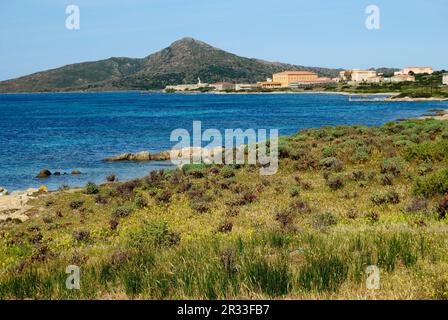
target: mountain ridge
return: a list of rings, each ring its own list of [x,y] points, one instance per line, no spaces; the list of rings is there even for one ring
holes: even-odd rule
[[[94,61],[75,63],[56,68],[38,72],[25,76],[0,82],[0,93],[39,92],[126,90],[144,90],[161,89],[168,85],[184,83],[196,83],[198,76],[205,82],[227,81],[232,82],[251,82],[262,81],[267,77],[271,77],[272,73],[288,70],[310,70],[316,72],[321,76],[335,77],[341,69],[309,67],[278,62],[273,62],[252,58],[243,57],[212,46],[204,42],[189,37],[185,37],[174,42],[169,46],[157,52],[150,54],[143,58],[115,57]]]

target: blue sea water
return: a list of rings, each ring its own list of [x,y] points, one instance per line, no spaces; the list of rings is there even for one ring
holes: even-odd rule
[[[0,185],[11,191],[44,185],[54,190],[62,185],[83,186],[89,181],[100,183],[104,181],[106,175],[113,173],[122,181],[146,175],[150,170],[167,167],[171,164],[154,162],[144,163],[125,162],[119,163],[104,163],[102,159],[125,152],[136,152],[144,150],[155,152],[169,149],[174,145],[170,141],[171,131],[177,128],[184,128],[191,131],[193,121],[202,121],[203,130],[208,128],[227,129],[265,129],[278,128],[281,135],[293,134],[300,129],[327,125],[350,124],[377,125],[396,119],[420,116],[433,108],[448,108],[448,102],[349,102],[347,96],[327,94],[267,94],[253,95],[173,94],[129,92],[109,93],[0,94]],[[69,174],[42,180],[34,177],[43,167],[53,171],[70,172],[75,168],[83,173],[77,176]]]

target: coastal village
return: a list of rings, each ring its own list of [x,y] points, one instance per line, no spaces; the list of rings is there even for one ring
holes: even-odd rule
[[[251,91],[267,89],[302,89],[335,85],[341,82],[349,85],[412,82],[416,82],[415,75],[420,74],[434,74],[433,67],[406,67],[401,70],[394,72],[393,76],[388,77],[374,70],[352,69],[340,71],[339,77],[335,78],[321,77],[315,72],[303,70],[301,71],[285,71],[273,74],[272,77],[260,82],[254,83],[233,83],[227,82],[203,83],[199,77],[197,84],[186,84],[170,85],[165,88],[165,92],[192,91],[216,91],[220,92],[227,91]],[[448,74],[443,74],[443,84],[448,86]]]

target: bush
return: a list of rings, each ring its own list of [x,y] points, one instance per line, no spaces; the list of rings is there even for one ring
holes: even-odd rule
[[[138,194],[140,195],[137,195],[134,202],[137,207],[142,209],[148,206],[148,200],[142,194]]]
[[[230,166],[226,165],[221,169],[220,173],[222,177],[227,179],[230,178],[234,177],[235,175],[233,168]]]
[[[295,197],[299,195],[300,191],[300,188],[296,186],[293,186],[290,190],[289,192],[291,197]]]
[[[414,183],[413,187],[413,191],[414,195],[427,197],[432,196],[438,194],[444,195],[448,190],[448,168],[446,168],[430,174],[426,176],[417,178]]]
[[[136,232],[130,234],[131,244],[141,248],[141,247],[152,246],[159,248],[162,247],[167,247],[177,245],[180,241],[180,235],[170,230],[169,230],[167,222],[162,221],[145,222]]]
[[[162,190],[157,193],[155,198],[158,203],[161,204],[165,204],[170,202],[172,195],[172,194],[170,191],[166,190]]]
[[[334,176],[329,176],[327,182],[326,182],[330,189],[332,190],[336,190],[340,189],[344,187],[344,180],[342,176],[340,175],[332,175]]]
[[[325,169],[334,171],[338,172],[342,171],[343,167],[343,163],[338,158],[334,157],[327,157],[329,158],[322,159],[320,163],[321,166]]]
[[[71,202],[70,203],[70,207],[73,209],[77,209],[81,208],[84,204],[84,202],[80,200],[75,200]]]
[[[400,157],[396,157],[392,158],[384,159],[380,165],[381,173],[386,174],[384,173],[389,173],[395,176],[396,176],[400,175],[403,170],[404,166],[404,162],[402,158]]]
[[[338,222],[338,217],[331,212],[329,211],[322,213],[316,215],[314,221],[314,226],[317,228],[330,227],[328,226],[336,225]]]
[[[96,194],[99,192],[99,188],[98,187],[95,183],[91,182],[88,182],[85,189],[85,194],[91,195]]]
[[[114,210],[112,214],[112,218],[115,219],[127,217],[133,212],[133,208],[129,206],[120,206]]]
[[[419,144],[414,145],[408,148],[407,148],[405,157],[408,161],[412,160],[433,161],[440,161],[444,159],[448,156],[448,141],[443,140],[435,142],[430,142]]]
[[[394,191],[389,191],[391,192],[381,193],[376,193],[371,197],[371,201],[376,205],[381,205],[389,203],[392,204],[398,204],[400,201],[398,193]]]
[[[364,163],[368,161],[370,157],[370,152],[368,148],[364,146],[360,146],[362,147],[358,147],[351,157],[351,161],[357,163]]]

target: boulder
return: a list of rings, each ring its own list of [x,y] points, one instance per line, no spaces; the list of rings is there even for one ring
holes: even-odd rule
[[[44,169],[40,171],[36,177],[37,178],[47,178],[53,174],[47,169]]]
[[[0,187],[0,196],[4,196],[9,194],[8,190],[7,190],[4,188]]]
[[[73,175],[78,175],[82,173],[78,170],[74,170],[70,173]]]
[[[151,154],[147,151],[141,151],[143,152],[135,153],[127,153],[121,154],[117,156],[111,157],[105,159],[103,160],[109,162],[128,161],[148,161],[152,160]]]
[[[55,176],[60,176],[61,174],[61,172],[57,171],[52,174]]]

